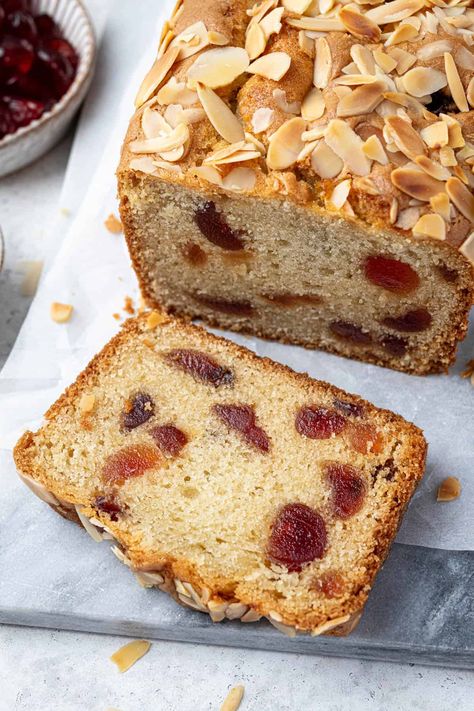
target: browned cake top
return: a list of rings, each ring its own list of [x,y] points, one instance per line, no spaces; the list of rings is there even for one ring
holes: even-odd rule
[[[254,5],[248,0],[179,0],[162,36],[157,60],[141,85],[136,101],[137,109],[124,158],[130,168],[196,187],[293,200],[377,227],[389,228],[416,237],[448,241],[474,262],[474,174],[474,11],[471,0],[394,0],[386,3],[375,0],[265,0]]]

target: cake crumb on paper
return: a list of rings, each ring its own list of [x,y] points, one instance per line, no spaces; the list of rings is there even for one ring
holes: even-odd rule
[[[114,234],[119,234],[123,231],[123,227],[121,221],[111,212],[104,223],[105,226],[108,231]]]
[[[50,313],[52,320],[58,323],[65,323],[69,321],[73,312],[73,306],[69,304],[66,304],[58,302],[52,302],[50,309]]]
[[[130,296],[126,296],[125,299],[123,309],[126,313],[133,316],[135,314],[135,310],[133,302],[133,300]]]

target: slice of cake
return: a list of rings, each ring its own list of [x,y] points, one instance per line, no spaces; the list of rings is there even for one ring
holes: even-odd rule
[[[210,614],[213,620],[240,618],[250,622],[264,616],[279,627],[322,633],[329,630],[348,631],[358,617],[400,522],[404,510],[423,472],[426,444],[420,430],[403,419],[322,382],[318,382],[195,327],[154,313],[130,321],[46,414],[46,424],[36,433],[26,432],[15,448],[15,461],[26,485],[64,516],[81,522],[95,538],[115,538],[115,551],[145,585],[156,585],[184,604]]]
[[[250,0],[181,0],[165,29],[156,61],[139,90],[118,170],[121,215],[132,259],[147,304],[225,328],[329,351],[417,374],[445,371],[454,360],[457,343],[464,337],[473,296],[474,231],[474,11],[470,2],[449,3],[408,0],[316,3],[309,0],[266,0],[255,4]]]

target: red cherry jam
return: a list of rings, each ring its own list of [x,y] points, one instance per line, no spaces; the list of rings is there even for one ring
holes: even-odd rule
[[[160,462],[161,458],[159,450],[154,446],[146,444],[136,444],[124,448],[116,452],[108,457],[102,470],[103,477],[107,482],[112,483],[122,484],[129,479],[142,476],[146,471],[156,466]]]
[[[256,448],[263,452],[268,452],[270,447],[270,439],[264,430],[256,424],[256,418],[254,408],[248,405],[226,404],[217,404],[212,408],[216,415],[231,429],[237,431],[246,442]]]
[[[364,270],[366,278],[374,284],[386,290],[400,294],[407,294],[417,289],[420,283],[420,278],[414,269],[408,264],[399,260],[386,257],[379,255],[367,257],[364,264]]]
[[[46,14],[35,14],[32,8],[32,3],[27,0],[3,0],[0,6],[0,138],[11,133],[39,118],[55,104],[67,91],[75,78],[79,62],[79,58],[74,48],[63,36],[61,30],[52,17]]]
[[[291,572],[299,572],[303,565],[323,557],[327,544],[327,534],[324,520],[318,512],[303,503],[291,503],[283,507],[274,521],[267,548],[267,554],[271,561],[283,566]]]
[[[362,507],[367,489],[365,481],[357,470],[350,465],[335,462],[326,464],[326,476],[332,489],[332,502],[335,515],[342,519],[346,519],[352,516],[359,511]]]

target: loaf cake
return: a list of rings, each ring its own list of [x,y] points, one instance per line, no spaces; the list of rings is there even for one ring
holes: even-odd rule
[[[425,440],[417,427],[352,395],[284,367],[188,323],[153,312],[130,321],[46,414],[46,423],[37,433],[26,432],[15,448],[15,461],[25,483],[64,516],[81,521],[94,538],[114,538],[116,555],[134,571],[145,586],[156,585],[185,605],[210,614],[214,621],[239,618],[246,622],[265,617],[285,631],[348,632],[357,620],[424,467]]]
[[[147,304],[190,318],[200,318],[212,325],[328,351],[418,374],[446,371],[465,332],[473,294],[474,230],[474,117],[474,10],[467,0],[356,0],[264,0],[257,5],[245,0],[181,0],[164,29],[157,58],[139,90],[118,169],[121,215],[132,260]]]

